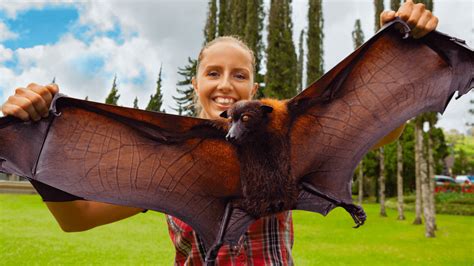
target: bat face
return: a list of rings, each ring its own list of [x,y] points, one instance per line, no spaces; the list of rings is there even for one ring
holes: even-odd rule
[[[237,145],[241,145],[255,140],[258,135],[264,131],[269,121],[268,115],[267,114],[272,112],[273,108],[267,105],[262,104],[260,101],[240,101],[235,104],[228,110],[223,112],[220,116],[229,119],[230,125],[226,139],[232,143]]]

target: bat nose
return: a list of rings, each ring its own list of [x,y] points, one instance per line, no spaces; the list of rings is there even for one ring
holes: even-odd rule
[[[226,140],[230,142],[231,142],[235,141],[236,137],[229,133],[226,135]]]

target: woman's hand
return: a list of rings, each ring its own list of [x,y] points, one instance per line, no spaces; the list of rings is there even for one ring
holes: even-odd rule
[[[425,5],[420,3],[414,4],[412,0],[408,0],[402,4],[397,12],[393,11],[383,11],[380,15],[380,20],[381,26],[388,22],[392,20],[396,17],[399,17],[409,25],[412,30],[411,35],[415,38],[420,38],[432,31],[435,30],[438,24],[438,18],[432,14],[429,10],[425,9]]]
[[[59,87],[55,84],[51,84],[44,86],[32,83],[25,88],[17,88],[14,95],[10,96],[6,102],[2,106],[2,113],[6,116],[11,115],[21,119],[24,121],[32,120],[37,121],[41,119],[41,117],[47,117],[49,109],[53,96],[59,91]]]

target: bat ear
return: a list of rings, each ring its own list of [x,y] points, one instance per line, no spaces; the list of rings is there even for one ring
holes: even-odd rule
[[[228,110],[224,111],[220,114],[220,117],[224,118],[228,118],[228,114],[227,111]]]
[[[273,109],[273,107],[267,105],[263,105],[260,107],[263,112],[266,113],[272,113]]]

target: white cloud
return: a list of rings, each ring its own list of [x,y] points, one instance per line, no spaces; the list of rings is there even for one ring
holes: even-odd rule
[[[0,45],[0,63],[7,61],[12,59],[13,55],[13,51],[11,49],[7,48],[5,48],[1,43]]]
[[[0,22],[0,42],[6,41],[7,40],[14,39],[18,37],[18,34],[13,32],[8,29],[7,25],[1,21]]]

